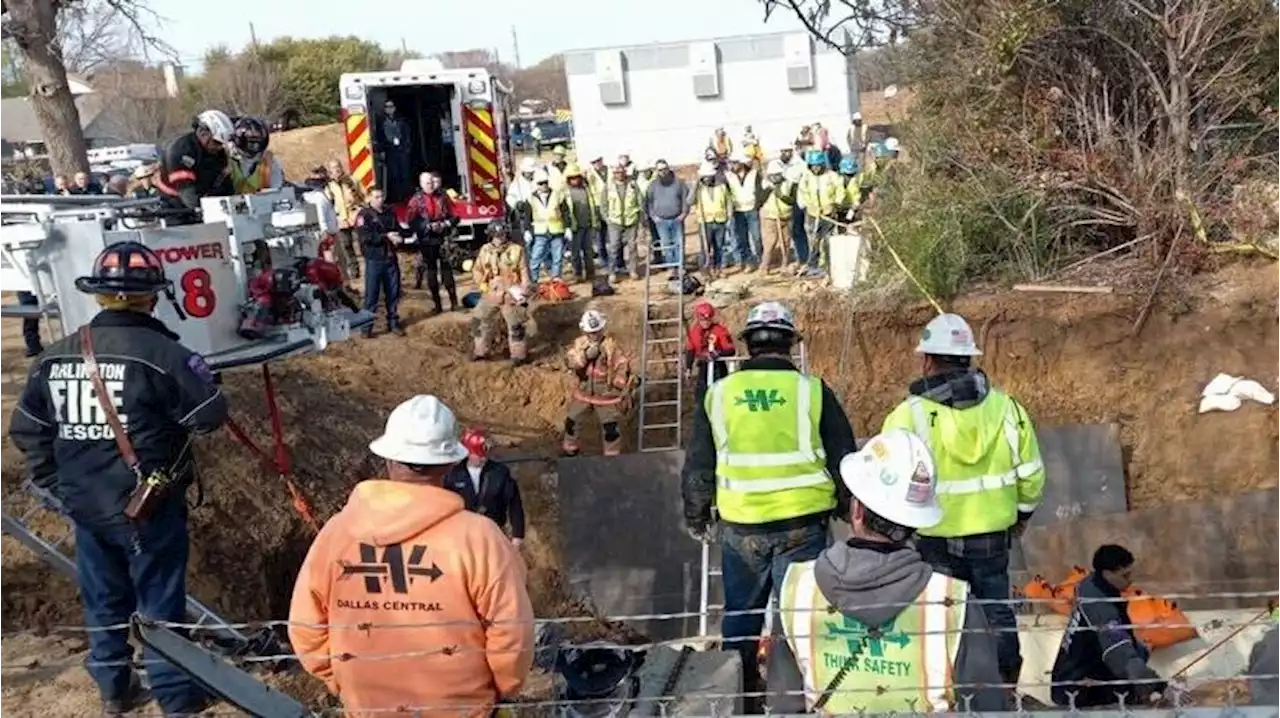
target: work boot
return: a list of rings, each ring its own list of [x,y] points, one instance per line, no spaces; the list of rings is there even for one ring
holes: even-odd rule
[[[362,331],[362,337],[366,339],[371,339],[374,335],[374,330],[372,326],[366,326]]]
[[[130,685],[123,697],[116,699],[102,699],[103,715],[113,718],[127,714],[151,701],[151,695],[142,684],[138,676],[134,673],[131,677]]]
[[[403,337],[406,336],[406,332],[403,327],[398,324],[388,329],[393,334],[399,337]]]
[[[525,357],[511,357],[511,363],[513,367],[519,367],[529,363],[529,360]]]
[[[43,346],[36,346],[25,349],[25,358],[33,358],[39,356],[43,351]]]

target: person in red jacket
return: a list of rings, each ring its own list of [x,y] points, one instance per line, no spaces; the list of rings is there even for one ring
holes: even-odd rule
[[[687,335],[685,361],[686,369],[694,374],[695,382],[695,396],[697,404],[701,404],[708,385],[708,371],[712,373],[714,381],[728,375],[728,366],[721,358],[734,355],[735,349],[730,331],[719,321],[714,306],[705,301],[694,305],[694,321],[690,324]]]

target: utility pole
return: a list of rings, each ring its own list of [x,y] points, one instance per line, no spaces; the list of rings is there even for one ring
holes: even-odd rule
[[[404,37],[402,37],[401,40],[402,54],[406,56],[408,55],[407,43]]]
[[[255,29],[254,25],[251,21],[249,24],[249,32],[251,40],[251,45],[254,51],[255,55],[258,53],[259,47]]]
[[[520,59],[517,30],[514,24],[511,27],[512,40],[513,44],[514,65],[517,70],[522,69]]]

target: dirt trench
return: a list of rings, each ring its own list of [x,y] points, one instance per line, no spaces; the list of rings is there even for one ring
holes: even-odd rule
[[[1113,421],[1121,425],[1131,506],[1137,508],[1277,485],[1277,407],[1250,404],[1235,413],[1195,414],[1200,389],[1219,371],[1273,383],[1277,364],[1277,273],[1273,266],[1234,268],[1197,281],[1155,310],[1139,338],[1130,335],[1145,295],[1006,294],[960,301],[954,308],[971,321],[986,352],[981,363],[995,382],[1022,400],[1040,425]],[[303,490],[321,520],[339,510],[354,484],[378,470],[367,449],[393,406],[415,393],[437,393],[467,422],[486,425],[507,455],[554,456],[569,383],[561,358],[587,300],[537,306],[533,314],[532,365],[513,369],[506,361],[473,363],[468,358],[467,316],[459,314],[427,319],[421,292],[411,292],[405,308],[408,338],[381,337],[337,345],[322,355],[273,365],[290,448]],[[192,518],[191,591],[234,620],[285,618],[294,576],[312,536],[295,512],[282,481],[223,432],[198,441],[206,501]],[[932,311],[925,305],[854,313],[840,297],[813,293],[793,300],[809,351],[810,367],[840,394],[859,434],[872,433],[920,369],[913,346]],[[75,587],[7,536],[3,544],[3,629],[40,631],[81,622]],[[552,461],[517,463],[531,523],[526,551],[537,615],[562,615],[580,610],[563,589]],[[268,426],[259,371],[243,369],[224,377],[236,419],[266,446]],[[625,349],[634,351],[639,341],[641,307],[631,292],[597,301]],[[25,376],[17,327],[4,324],[5,422]],[[22,514],[30,500],[21,492],[21,456],[6,442],[2,453],[5,510]],[[749,301],[723,311],[731,327],[740,324]],[[598,451],[598,434],[587,432],[587,451]],[[41,516],[36,528],[51,530],[57,520]]]

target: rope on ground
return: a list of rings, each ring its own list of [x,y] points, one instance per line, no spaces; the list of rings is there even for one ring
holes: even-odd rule
[[[946,313],[939,303],[907,267],[904,262],[888,240],[874,218],[866,215],[860,222],[869,224],[878,236],[881,243],[888,251],[899,268],[907,277],[920,293],[933,307],[938,314]],[[857,223],[846,223],[835,220],[829,220],[838,226],[846,228],[856,227]]]

